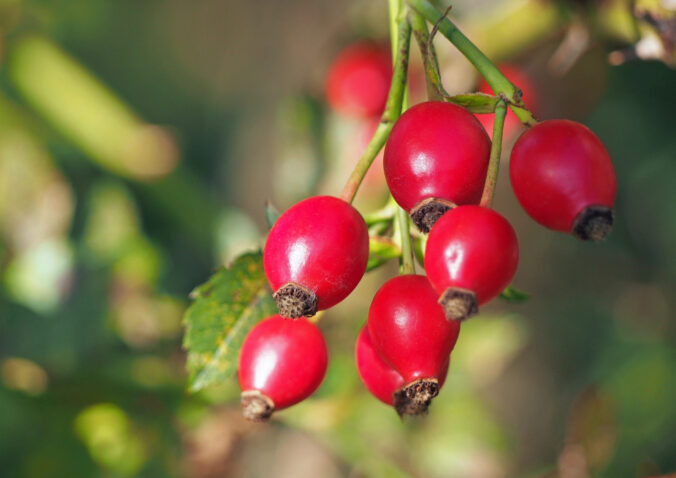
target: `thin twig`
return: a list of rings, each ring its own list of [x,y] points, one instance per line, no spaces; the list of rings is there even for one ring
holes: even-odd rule
[[[401,15],[398,24],[398,49],[394,66],[392,81],[386,104],[386,107],[375,133],[347,181],[340,195],[341,199],[351,203],[352,202],[363,179],[375,158],[384,145],[391,131],[394,124],[401,114],[407,79],[411,28],[405,15]]]

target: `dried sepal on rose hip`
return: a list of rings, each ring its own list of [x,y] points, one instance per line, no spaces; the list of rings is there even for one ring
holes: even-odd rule
[[[314,315],[318,310],[326,310],[346,298],[357,285],[366,271],[369,249],[369,242],[367,226],[359,212],[345,201],[331,196],[316,196],[301,201],[282,214],[271,229],[264,248],[264,266],[266,275],[274,293],[280,315],[287,318],[295,318]]]
[[[386,179],[392,195],[399,205],[409,213],[413,221],[422,232],[428,232],[441,215],[456,205],[477,204],[481,197],[486,176],[491,145],[490,139],[476,117],[465,108],[446,102],[425,102],[412,107],[403,114],[395,124],[386,144],[384,156],[384,168]]]
[[[274,411],[289,407],[307,398],[319,387],[326,373],[328,360],[327,346],[319,328],[305,319],[291,321],[276,315],[265,319],[252,328],[245,339],[240,352],[238,375],[241,391],[241,402],[245,418],[254,421],[267,421]]]
[[[598,137],[586,126],[570,120],[548,120],[537,124],[521,135],[512,150],[510,162],[510,176],[513,189],[518,200],[526,212],[536,221],[547,228],[572,234],[580,239],[598,241],[606,237],[613,225],[613,208],[617,188],[615,172],[608,151]]]
[[[459,322],[447,320],[442,309],[437,301],[437,295],[425,276],[415,275],[401,275],[387,281],[376,293],[370,307],[367,321],[368,333],[374,348],[386,363],[401,375],[404,383],[393,392],[393,405],[400,416],[424,414],[433,399],[438,393],[447,371],[450,354],[456,343],[460,328]]]
[[[327,74],[325,86],[327,101],[334,110],[345,115],[366,118],[380,115],[384,110],[390,86],[392,73],[392,62],[390,49],[380,45],[364,42],[359,42],[345,48],[334,60]]]
[[[462,320],[478,312],[478,307],[490,301],[509,285],[516,271],[519,254],[517,238],[514,230],[507,220],[494,210],[479,206],[460,206],[446,213],[437,223],[430,233],[426,246],[424,263],[426,272],[430,282],[436,291],[447,318],[451,319]]]
[[[395,406],[395,394],[405,383],[403,377],[383,359],[374,347],[369,334],[368,329],[365,325],[360,332],[357,338],[355,349],[355,359],[358,372],[362,381],[371,394],[382,402],[391,406]],[[449,361],[447,361],[438,378],[439,386],[441,390],[447,375]]]

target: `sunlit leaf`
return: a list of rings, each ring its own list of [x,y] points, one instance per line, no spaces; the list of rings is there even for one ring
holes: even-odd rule
[[[521,303],[525,302],[531,298],[530,294],[515,288],[510,285],[501,293],[499,297],[504,300],[509,302],[516,303]]]
[[[4,285],[10,297],[36,312],[43,314],[48,314],[54,311],[66,297],[70,289],[71,283],[71,277],[75,255],[72,245],[66,240],[61,238],[40,242],[33,247],[29,248],[14,256],[6,266],[4,272]]]
[[[262,262],[262,252],[258,252],[241,255],[230,268],[223,268],[216,273],[204,284],[196,288],[190,295],[195,301],[186,312],[184,319],[186,330],[183,345],[188,352],[187,366],[189,373],[188,385],[191,392],[197,391],[211,384],[218,383],[228,378],[236,369],[239,348],[247,332],[260,320],[276,313],[276,305],[268,290]]]
[[[174,140],[165,129],[146,123],[135,115],[131,108],[81,64],[49,39],[35,35],[26,35],[16,39],[7,63],[8,77],[16,89],[34,110],[66,138],[84,152],[88,158],[107,170],[120,175],[140,179],[151,179],[163,176],[173,170],[178,161],[178,153]]]
[[[461,94],[446,98],[447,101],[466,108],[473,113],[493,113],[497,104],[500,99],[499,97],[477,92],[478,93],[473,93]]]
[[[135,476],[148,458],[145,445],[136,431],[134,424],[126,413],[116,405],[111,403],[99,403],[84,409],[76,417],[74,423],[75,432],[84,443],[93,460],[102,467],[113,472],[118,476]]]

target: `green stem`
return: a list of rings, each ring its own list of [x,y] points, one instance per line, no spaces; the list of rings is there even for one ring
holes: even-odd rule
[[[394,233],[399,235],[402,253],[400,267],[400,274],[415,274],[415,269],[412,242],[410,234],[409,217],[406,211],[397,205],[391,193],[387,205],[393,205],[395,210],[394,217]],[[390,35],[393,48],[393,53],[396,67],[400,61],[395,54],[398,50],[398,45],[403,43],[399,43],[397,37],[397,31],[394,27],[393,18],[399,18],[407,23],[409,30],[407,40],[406,64],[408,62],[408,47],[410,47],[410,36],[411,24],[409,19],[403,10],[403,0],[389,0],[390,21]],[[402,101],[400,106],[399,115],[409,107],[408,90],[406,83],[406,77],[404,77],[404,88]],[[411,13],[408,8],[406,13]]]
[[[414,258],[413,251],[412,240],[410,234],[409,216],[407,212],[400,207],[397,207],[397,211],[395,217],[395,229],[398,229],[400,235],[402,255],[400,269],[400,274],[415,274]]]
[[[507,110],[506,105],[504,101],[499,101],[496,106],[495,111],[493,127],[492,143],[486,180],[482,194],[480,205],[486,207],[490,207],[492,203],[500,165],[502,140],[504,123]]]
[[[430,39],[425,18],[412,8],[409,12],[409,20],[412,27],[412,32],[417,42],[424,64],[426,75],[426,82],[428,98],[432,101],[440,101],[449,96],[445,91],[442,84],[436,54]]]
[[[343,200],[351,203],[365,175],[378,153],[384,145],[395,122],[401,114],[403,98],[406,88],[411,28],[405,16],[400,14],[397,26],[397,51],[392,81],[385,109],[375,133],[347,181],[340,195]]]
[[[388,0],[389,27],[392,57],[395,62],[398,48],[398,21],[400,17],[400,13],[403,6],[403,0]]]
[[[434,24],[440,21],[438,30],[468,59],[486,80],[496,94],[507,99],[509,105],[521,122],[528,126],[534,125],[538,122],[522,101],[522,92],[506,78],[494,64],[447,18],[442,18],[442,14],[427,0],[408,0],[409,4],[430,22]]]

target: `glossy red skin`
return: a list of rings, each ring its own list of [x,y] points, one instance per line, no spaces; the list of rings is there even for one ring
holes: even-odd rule
[[[447,199],[457,204],[474,204],[479,202],[485,181],[491,145],[489,137],[475,116],[462,107],[444,102],[426,102],[414,106],[405,112],[396,123],[387,141],[384,156],[384,171],[389,188],[396,202],[408,212],[420,201],[432,197]]]
[[[360,378],[368,390],[377,398],[384,403],[393,406],[393,392],[405,384],[403,377],[394,369],[382,359],[378,353],[373,347],[368,331],[367,327],[363,327],[357,338],[355,349],[355,359]]]
[[[524,102],[532,112],[537,113],[539,100],[537,88],[530,76],[523,70],[517,66],[510,64],[503,64],[498,67],[504,75],[516,86],[522,90],[522,98]],[[503,129],[503,138],[508,138],[521,130],[524,126],[512,110],[508,108]],[[488,133],[492,138],[494,118],[494,114],[478,114],[477,117]],[[482,77],[477,88],[479,92],[493,95],[495,93]]]
[[[335,59],[328,72],[325,87],[327,100],[332,108],[342,114],[351,116],[368,117],[380,115],[384,110],[390,86],[392,73],[392,58],[389,49],[381,46],[367,43],[358,43],[345,48]]]
[[[276,315],[262,321],[252,328],[245,339],[240,352],[238,375],[241,391],[260,391],[274,402],[276,411],[298,403],[309,396],[319,387],[326,373],[328,360],[327,346],[319,328],[305,319],[289,320]]]
[[[470,290],[476,294],[477,305],[485,304],[500,294],[513,278],[517,268],[519,252],[517,238],[514,230],[507,220],[494,210],[478,206],[462,206],[450,210],[439,219],[432,229],[426,247],[424,265],[430,282],[439,296],[449,287],[456,287]]]
[[[362,381],[371,394],[387,405],[393,406],[393,395],[396,390],[406,384],[403,377],[384,360],[375,349],[370,338],[366,325],[360,332],[357,339],[355,349],[355,359],[359,375]],[[442,368],[438,378],[440,389],[443,385],[446,379],[449,363],[448,359]]]
[[[598,137],[587,127],[577,122],[566,120],[546,120],[532,127],[519,138],[511,152],[510,169],[511,183],[517,199],[528,214],[539,223],[551,229],[564,232],[571,232],[575,218],[586,206],[599,205],[613,207],[617,188],[615,171],[607,150]]]
[[[368,260],[369,244],[367,227],[361,215],[348,203],[338,198],[327,196],[315,196],[299,202],[286,211],[275,223],[269,234],[264,251],[264,268],[271,287],[275,291],[288,282],[295,282],[304,286],[313,291],[318,296],[318,310],[324,310],[343,300],[358,284],[365,272]]]
[[[415,275],[401,275],[388,280],[376,293],[370,307],[367,324],[369,335],[375,348],[383,359],[403,377],[404,383],[423,378],[436,378],[440,381],[445,375],[450,354],[456,343],[460,328],[459,322],[445,319],[445,313],[437,302],[438,296],[425,276]]]

